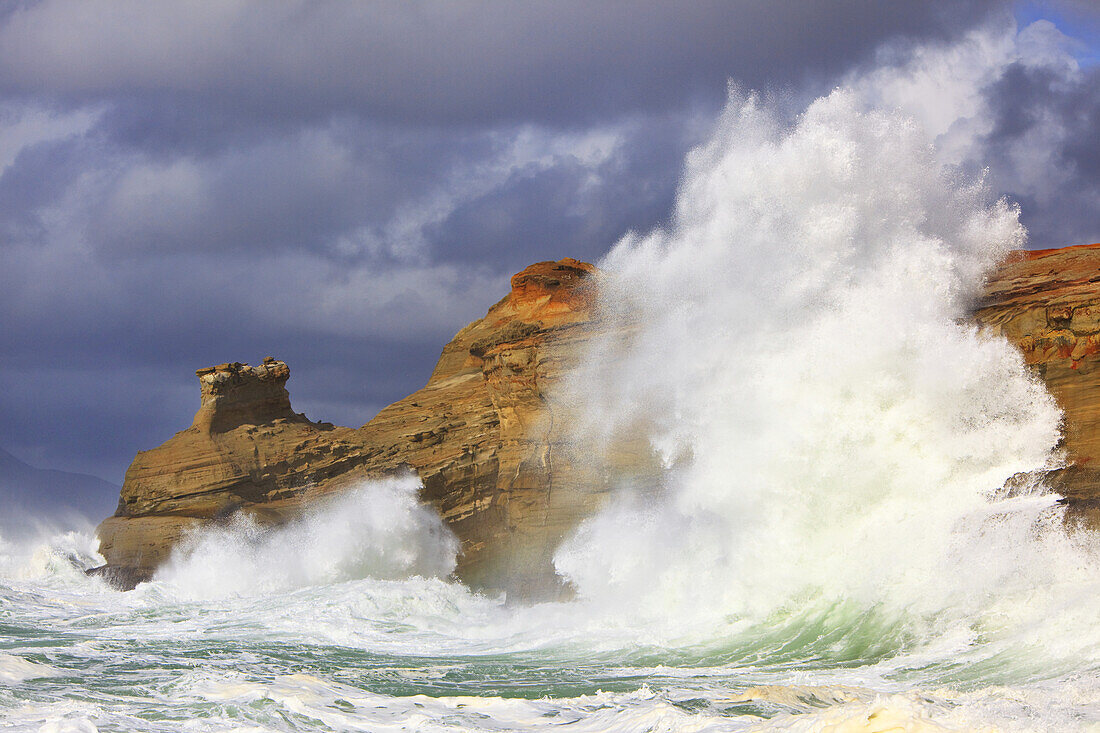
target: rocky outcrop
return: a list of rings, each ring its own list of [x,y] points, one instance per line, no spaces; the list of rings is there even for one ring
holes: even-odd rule
[[[526,597],[550,597],[562,591],[550,564],[551,555],[564,533],[597,507],[607,489],[609,471],[583,460],[569,443],[568,417],[547,402],[546,393],[570,372],[594,325],[594,288],[598,275],[594,266],[571,259],[535,264],[511,278],[511,292],[483,317],[460,331],[444,350],[425,388],[386,408],[359,431],[377,451],[371,470],[393,470],[404,464],[416,471],[424,486],[424,498],[432,503],[463,544],[457,575],[476,588],[503,590]]]
[[[1054,487],[1063,495],[1075,514],[1100,522],[1100,244],[1016,253],[988,280],[973,316],[977,323],[995,334],[1003,335],[1019,347],[1027,363],[1036,370],[1065,413],[1063,446],[1071,465],[1053,476]]]
[[[285,385],[290,373],[286,364],[268,357],[260,367],[234,363],[198,370],[202,402],[191,426],[157,448],[139,453],[126,472],[117,511],[99,526],[100,551],[123,577],[146,579],[188,529],[246,508],[261,519],[276,521],[291,513],[284,500],[300,497],[306,489],[327,482],[365,464],[369,459],[357,430],[313,422],[292,410]]]
[[[187,530],[243,511],[262,522],[283,522],[320,497],[339,492],[367,478],[403,471],[415,471],[423,485],[423,498],[434,505],[462,544],[457,575],[475,588],[504,591],[529,598],[565,593],[551,567],[551,555],[565,534],[604,503],[612,475],[621,480],[659,470],[643,441],[612,447],[603,457],[590,456],[569,442],[575,419],[568,402],[546,398],[572,371],[596,328],[595,291],[600,276],[592,265],[567,259],[535,264],[513,277],[509,294],[447,343],[425,388],[387,407],[358,430],[313,422],[292,410],[285,386],[290,371],[284,363],[267,358],[262,365],[226,364],[198,371],[202,401],[192,425],[156,449],[139,453],[127,472],[117,513],[100,525],[101,551],[109,562],[107,574],[123,585],[147,578]],[[1100,514],[1100,467],[1092,459],[1100,457],[1100,248],[1096,246],[1016,254],[988,281],[972,316],[982,327],[1015,342],[1066,410],[1065,448],[1074,464],[1054,478],[1078,515]]]
[[[101,549],[116,577],[134,580],[149,577],[186,530],[242,511],[269,523],[292,517],[318,497],[342,490],[366,478],[406,470],[415,471],[424,485],[423,493],[462,542],[457,574],[471,586],[533,597],[552,596],[562,591],[550,564],[551,554],[564,534],[599,505],[612,472],[577,453],[567,440],[570,417],[546,401],[547,390],[569,373],[593,326],[595,267],[572,259],[534,264],[511,279],[511,292],[481,319],[463,328],[445,348],[425,388],[385,408],[359,430],[312,422],[292,410],[285,386],[290,371],[284,363],[267,358],[262,365],[226,364],[198,371],[203,400],[192,425],[156,449],[139,453],[126,475],[117,512],[99,526]],[[644,457],[634,457],[621,469],[635,471],[648,465]]]

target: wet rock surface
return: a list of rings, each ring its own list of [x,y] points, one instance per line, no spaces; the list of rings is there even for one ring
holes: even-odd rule
[[[1064,496],[1074,516],[1100,522],[1100,245],[1086,245],[1059,249],[1017,252],[988,280],[972,316],[979,325],[997,335],[1003,335],[1019,347],[1028,365],[1037,372],[1064,411],[1064,445],[1069,465],[1048,477],[1053,488]]]

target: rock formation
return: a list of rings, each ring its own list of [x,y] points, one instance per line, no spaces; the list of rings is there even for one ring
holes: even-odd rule
[[[535,264],[511,278],[512,291],[481,319],[463,328],[445,348],[425,388],[387,407],[359,430],[311,422],[292,410],[285,386],[290,371],[284,363],[267,358],[260,367],[229,363],[198,371],[203,401],[191,427],[152,450],[139,453],[127,471],[117,512],[99,526],[101,549],[113,577],[124,585],[149,577],[186,530],[242,510],[260,521],[278,522],[293,516],[311,501],[367,478],[405,470],[415,471],[424,485],[423,493],[463,543],[457,574],[471,586],[546,598],[561,591],[550,564],[551,554],[565,532],[596,508],[607,487],[609,471],[595,469],[566,443],[565,419],[547,405],[545,390],[569,371],[593,323],[595,267],[572,259]]]
[[[99,525],[100,549],[117,579],[146,580],[186,530],[249,506],[259,518],[276,520],[286,516],[280,501],[299,496],[307,488],[348,472],[366,462],[358,431],[310,421],[292,410],[285,385],[290,373],[286,364],[269,357],[257,368],[235,362],[198,370],[202,401],[191,426],[155,449],[139,453],[126,472],[116,514]]]
[[[1053,484],[1076,514],[1100,522],[1100,330],[1100,244],[1015,253],[988,282],[973,315],[978,324],[1016,344],[1064,410],[1064,447],[1071,466],[1053,476]]]
[[[292,410],[285,386],[290,369],[271,358],[256,368],[237,363],[199,370],[202,403],[192,425],[156,449],[139,453],[126,474],[117,512],[100,525],[101,549],[112,577],[125,586],[149,576],[187,529],[244,511],[263,523],[285,521],[319,498],[342,490],[368,477],[413,470],[423,483],[423,498],[433,504],[462,543],[457,575],[475,588],[502,590],[527,597],[545,597],[564,592],[551,567],[551,555],[563,536],[604,502],[611,477],[658,470],[643,444],[620,446],[603,459],[584,454],[569,443],[569,405],[546,400],[547,391],[569,374],[596,326],[594,297],[599,275],[592,265],[566,259],[535,264],[512,278],[511,292],[482,318],[463,328],[445,348],[425,388],[387,407],[359,430],[312,422]],[[978,324],[1017,343],[1066,411],[1066,448],[1075,465],[1055,477],[1078,514],[1089,514],[1100,502],[1100,474],[1089,463],[1100,451],[1100,248],[1096,246],[1017,254],[991,278],[973,312]]]

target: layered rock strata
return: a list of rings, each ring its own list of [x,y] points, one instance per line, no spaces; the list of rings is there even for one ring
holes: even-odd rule
[[[553,551],[568,532],[603,503],[612,481],[659,471],[643,440],[613,448],[597,458],[570,444],[574,405],[546,397],[570,374],[596,329],[595,289],[599,275],[593,266],[570,259],[535,264],[512,278],[511,291],[482,318],[462,329],[444,349],[426,387],[387,407],[359,430],[312,422],[293,411],[285,386],[290,371],[284,363],[267,358],[262,365],[226,364],[198,371],[202,401],[192,425],[156,449],[139,453],[126,474],[118,510],[98,528],[109,573],[125,586],[149,577],[188,529],[219,521],[240,511],[271,524],[291,519],[318,498],[345,490],[366,478],[404,471],[414,471],[423,484],[423,499],[434,505],[462,544],[457,575],[473,587],[537,598],[564,592],[550,565]],[[972,315],[980,326],[1017,344],[1065,410],[1065,448],[1072,464],[1053,478],[1077,515],[1100,519],[1100,407],[1100,245],[1016,254],[988,280]]]
[[[261,520],[277,521],[290,514],[283,505],[303,495],[307,489],[325,483],[364,465],[370,459],[359,433],[353,429],[313,422],[292,410],[285,384],[290,374],[286,364],[269,357],[257,368],[235,362],[198,370],[202,401],[191,426],[158,447],[138,454],[126,472],[116,513],[99,525],[100,550],[115,576],[135,580],[146,580],[187,530],[245,509]]]
[[[284,386],[290,372],[284,363],[267,358],[262,366],[226,364],[198,371],[203,399],[192,425],[156,449],[139,453],[126,474],[118,511],[100,525],[101,551],[116,577],[131,581],[149,577],[187,530],[243,511],[263,522],[282,522],[319,497],[345,489],[367,478],[405,470],[416,472],[423,485],[423,498],[433,504],[462,543],[457,574],[471,586],[532,597],[552,596],[562,591],[549,562],[563,535],[598,506],[613,472],[577,454],[568,441],[568,416],[545,400],[547,390],[569,373],[593,327],[595,267],[572,259],[534,264],[511,279],[511,292],[482,318],[463,328],[445,348],[425,388],[385,408],[359,430],[315,423],[293,412]],[[634,471],[647,464],[644,456],[625,461],[622,470]]]
[[[1065,497],[1074,514],[1100,523],[1100,244],[1015,253],[988,281],[974,311],[974,321],[993,333],[1004,336],[1019,347],[1027,363],[1036,371],[1064,411],[1063,447],[1070,465],[1052,476],[1054,488]]]

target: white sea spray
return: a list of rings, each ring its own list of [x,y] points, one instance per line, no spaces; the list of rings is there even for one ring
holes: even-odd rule
[[[155,578],[197,598],[276,591],[363,578],[400,579],[412,576],[445,577],[454,571],[458,542],[432,509],[418,503],[419,481],[409,476],[368,481],[328,499],[321,499],[302,516],[278,527],[263,527],[242,513],[224,526],[205,527],[187,536]]]
[[[701,638],[788,616],[796,621],[846,608],[834,623],[862,623],[867,613],[902,627],[895,644],[921,647],[954,637],[960,650],[982,637],[1035,645],[1042,652],[1100,661],[1100,639],[1091,622],[1099,606],[1100,570],[1092,537],[1066,533],[1055,495],[1038,492],[1011,497],[997,492],[1012,475],[1058,466],[1059,408],[1013,347],[966,322],[967,309],[988,270],[1025,241],[1015,208],[939,161],[924,131],[905,115],[868,109],[853,92],[837,89],[788,122],[752,97],[733,96],[710,141],[690,155],[673,218],[666,228],[624,238],[604,259],[601,304],[609,336],[596,340],[574,382],[559,398],[588,406],[576,440],[591,446],[643,425],[669,471],[659,482],[624,487],[605,510],[585,522],[557,553],[556,565],[593,607]]]

